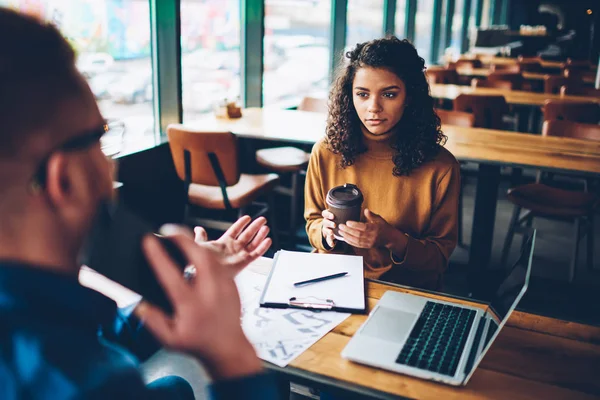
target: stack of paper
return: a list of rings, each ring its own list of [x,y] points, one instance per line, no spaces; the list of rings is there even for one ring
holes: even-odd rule
[[[311,346],[332,329],[346,319],[350,314],[335,312],[317,312],[299,309],[276,309],[260,307],[259,302],[267,277],[245,269],[235,278],[241,298],[242,310],[242,325],[244,332],[254,347],[259,357],[280,367],[284,367]]]

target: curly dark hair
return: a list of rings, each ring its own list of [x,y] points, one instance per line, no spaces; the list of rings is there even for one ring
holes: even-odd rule
[[[414,46],[407,40],[401,40],[393,36],[358,44],[353,50],[345,54],[346,60],[339,70],[330,93],[329,104],[329,112],[326,131],[328,148],[335,154],[341,154],[340,166],[344,168],[353,164],[357,156],[367,151],[361,131],[361,122],[353,104],[352,87],[356,71],[362,67],[384,68],[394,73],[405,83],[407,94],[407,103],[403,117],[398,123],[398,133],[391,147],[397,151],[393,158],[394,165],[393,176],[409,175],[413,170],[434,157],[447,138],[441,131],[439,118],[434,109],[434,101],[429,92],[429,86],[425,76],[425,61],[418,55]]]

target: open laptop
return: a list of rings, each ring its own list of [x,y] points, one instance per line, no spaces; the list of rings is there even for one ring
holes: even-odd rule
[[[357,362],[421,378],[458,386],[466,384],[524,294],[527,288],[530,275],[536,234],[534,229],[518,259],[511,267],[506,269],[502,278],[490,290],[491,301],[487,309],[483,309],[424,297],[412,294],[387,291],[372,311],[365,322],[342,351],[342,357]]]

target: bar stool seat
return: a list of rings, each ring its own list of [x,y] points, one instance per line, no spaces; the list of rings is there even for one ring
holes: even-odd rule
[[[597,205],[599,201],[598,197],[589,193],[577,191],[572,191],[556,188],[540,183],[533,183],[519,186],[508,190],[507,197],[509,201],[516,205],[529,210],[535,214],[545,216],[568,217],[577,217],[586,216],[592,212]]]
[[[298,183],[300,174],[304,172],[308,165],[310,154],[298,148],[288,146],[257,150],[255,154],[256,160],[259,165],[271,171],[277,172],[279,174],[289,174],[291,177],[291,187],[279,185],[273,189],[276,192],[290,197],[290,217],[288,233],[290,246],[295,246],[295,235],[296,225],[298,218],[298,209],[302,194],[302,186]]]
[[[288,234],[290,246],[295,246],[296,228],[296,223],[298,219],[298,213],[302,199],[303,193],[303,187],[299,183],[300,175],[305,173],[311,154],[297,148],[289,146],[258,150],[255,154],[257,164],[268,170],[282,174],[289,175],[291,179],[291,186],[280,185],[276,187],[274,191],[290,197],[290,217]],[[301,111],[326,113],[328,109],[328,102],[326,98],[322,98],[307,96],[302,99],[297,109]]]
[[[266,168],[280,173],[291,172],[296,172],[306,168],[311,155],[295,147],[276,147],[278,148],[263,149],[256,151],[256,160],[258,164]]]

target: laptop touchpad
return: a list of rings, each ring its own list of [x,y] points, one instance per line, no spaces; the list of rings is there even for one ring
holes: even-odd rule
[[[414,320],[418,318],[418,314],[415,314],[394,309],[382,307],[378,307],[374,312],[368,323],[361,332],[362,334],[383,340],[394,342],[398,342],[408,335],[411,328],[413,326]]]

